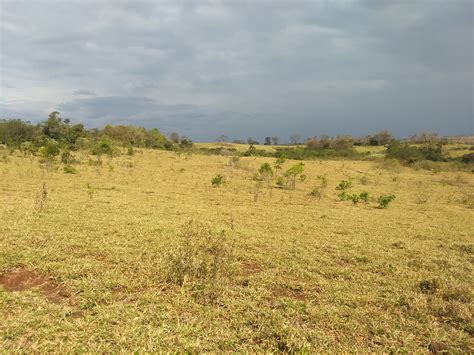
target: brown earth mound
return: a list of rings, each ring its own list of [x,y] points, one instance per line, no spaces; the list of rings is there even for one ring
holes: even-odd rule
[[[37,272],[24,269],[15,269],[0,276],[0,285],[4,287],[6,290],[11,292],[16,291],[23,291],[35,288],[38,288],[42,294],[44,296],[51,302],[58,304],[63,302],[69,299],[70,295],[64,288],[59,285],[51,278],[38,273]]]

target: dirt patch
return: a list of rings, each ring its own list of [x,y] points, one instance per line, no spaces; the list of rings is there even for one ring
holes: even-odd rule
[[[242,261],[241,267],[242,273],[246,275],[251,275],[257,273],[258,273],[264,270],[263,266],[253,261],[244,261],[243,263]]]
[[[271,291],[273,296],[275,297],[279,297],[292,298],[297,300],[302,301],[306,300],[306,296],[302,291],[285,288],[277,286],[276,286],[271,289]]]
[[[66,302],[70,298],[70,294],[65,289],[59,285],[51,278],[38,273],[37,272],[24,269],[17,269],[0,275],[0,285],[4,287],[8,291],[12,292],[30,290],[28,289],[38,288],[43,296],[47,298],[50,302],[58,304]]]

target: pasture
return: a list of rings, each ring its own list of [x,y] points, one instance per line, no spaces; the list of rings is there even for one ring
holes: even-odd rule
[[[432,171],[405,167],[393,161],[304,161],[304,181],[297,181],[294,189],[278,188],[273,180],[258,184],[253,177],[263,163],[274,165],[275,158],[210,156],[141,149],[132,156],[124,154],[113,159],[103,158],[101,166],[87,152],[75,152],[75,173],[66,173],[59,162],[48,168],[40,166],[38,158],[0,150],[0,348],[6,352],[59,352],[252,351],[290,352],[295,351],[473,351],[474,174],[460,171]],[[342,180],[351,181],[350,193],[369,192],[368,202],[341,201],[337,187]],[[377,198],[387,193],[396,196],[387,208],[380,208]],[[219,173],[225,182],[216,188],[210,182]],[[285,161],[279,175],[298,162]]]

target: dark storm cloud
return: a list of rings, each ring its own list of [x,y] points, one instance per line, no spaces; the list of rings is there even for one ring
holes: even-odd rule
[[[307,135],[322,134],[364,134],[388,127],[400,136],[424,129],[450,134],[473,133],[473,6],[470,0],[368,1],[226,1],[222,2],[186,1],[13,1],[1,2],[1,60],[2,100],[0,104],[0,117],[14,113],[34,120],[56,108],[66,116],[91,126],[99,126],[106,123],[131,123],[186,133],[196,139],[211,139],[222,133],[235,137],[278,135],[285,137],[297,132]]]

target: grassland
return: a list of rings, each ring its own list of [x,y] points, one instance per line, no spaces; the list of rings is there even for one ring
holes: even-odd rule
[[[474,226],[473,211],[474,179],[472,173],[417,170],[377,161],[305,161],[306,181],[296,183],[296,190],[262,187],[256,202],[253,175],[263,162],[273,163],[274,159],[249,157],[233,163],[225,156],[179,155],[163,151],[140,150],[133,156],[122,155],[97,166],[86,164],[92,158],[83,152],[77,153],[76,174],[66,174],[59,163],[51,172],[41,169],[37,159],[4,152],[0,170],[0,346],[3,352],[28,352],[211,351],[397,351],[473,351],[473,298]],[[367,204],[338,200],[336,186],[342,180],[352,179],[351,193],[368,191],[372,197]],[[180,257],[191,258],[194,266],[212,265],[212,272],[188,275],[178,281],[184,270],[179,268]],[[387,209],[379,209],[375,197],[388,193],[397,197]],[[320,183],[319,176],[325,174],[329,183],[320,199],[309,194]],[[224,175],[225,185],[212,188],[210,181],[217,174]],[[286,161],[284,170],[296,162]]]

